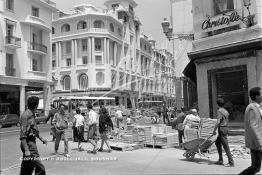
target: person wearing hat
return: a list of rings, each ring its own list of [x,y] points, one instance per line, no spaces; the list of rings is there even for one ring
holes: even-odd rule
[[[106,144],[108,148],[108,152],[111,152],[111,148],[108,142],[108,136],[111,129],[113,130],[114,128],[113,129],[113,124],[111,119],[106,108],[104,107],[101,108],[101,113],[99,119],[99,130],[101,137],[102,140],[100,149],[97,151],[101,152],[103,151],[103,147],[104,143]]]
[[[233,167],[234,165],[234,163],[231,152],[230,151],[227,138],[228,132],[228,125],[229,113],[224,107],[224,101],[222,98],[218,98],[217,101],[218,108],[217,113],[217,123],[214,128],[213,134],[216,135],[216,131],[218,128],[218,136],[216,141],[215,142],[219,156],[219,160],[215,162],[215,164],[222,165],[223,165],[223,160],[222,149],[222,145],[224,149],[228,158],[228,164],[226,164],[223,166],[229,167]]]

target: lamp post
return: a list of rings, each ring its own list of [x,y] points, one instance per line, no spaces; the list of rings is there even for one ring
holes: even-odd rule
[[[251,0],[243,0],[244,5],[247,9],[249,14],[248,16],[248,20],[249,24],[248,25],[249,27],[253,25],[253,20],[250,12],[250,8],[249,8],[251,5]]]
[[[172,41],[172,46],[174,62],[174,70],[175,84],[178,84],[176,76],[176,69],[175,52],[175,41],[176,39],[183,40],[194,40],[194,34],[184,34],[180,33],[178,34],[174,33],[173,28],[174,30],[173,15],[173,4],[174,0],[170,0],[171,10],[171,25],[170,22],[166,19],[168,18],[164,18],[164,19],[161,24],[162,26],[163,32],[169,41],[173,40]],[[176,87],[176,105],[178,105],[178,98],[179,98],[177,94],[179,90],[178,91]]]

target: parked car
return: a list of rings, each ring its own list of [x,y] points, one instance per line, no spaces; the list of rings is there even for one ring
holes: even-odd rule
[[[0,128],[2,128],[4,126],[11,126],[13,125],[20,126],[19,119],[20,121],[20,117],[16,114],[4,114],[6,115],[1,115],[0,118]]]
[[[36,114],[36,116],[35,120],[37,124],[42,123],[46,123],[47,116],[44,115],[44,110],[40,110],[38,109],[35,114]]]

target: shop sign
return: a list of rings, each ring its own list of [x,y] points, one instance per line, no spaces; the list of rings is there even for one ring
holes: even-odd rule
[[[222,26],[224,27],[226,24],[226,26],[230,26],[233,22],[234,23],[242,21],[244,23],[248,23],[248,17],[244,17],[240,16],[238,12],[237,11],[233,11],[231,12],[218,17],[217,16],[212,18],[209,16],[207,16],[207,19],[203,22],[201,26],[202,30],[208,30],[206,29],[216,28]]]
[[[28,86],[31,87],[43,87],[44,85],[44,83],[36,82],[28,82]]]

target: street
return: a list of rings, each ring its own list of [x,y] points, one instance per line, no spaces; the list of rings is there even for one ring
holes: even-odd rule
[[[194,161],[188,161],[182,156],[184,151],[175,148],[161,149],[146,148],[137,150],[124,152],[120,151],[112,151],[111,153],[103,152],[96,155],[87,152],[87,150],[91,150],[93,148],[87,143],[82,144],[85,151],[79,152],[77,150],[77,143],[69,142],[71,158],[66,158],[62,155],[63,151],[63,142],[60,143],[59,153],[62,153],[57,157],[51,154],[53,153],[54,142],[48,142],[47,146],[38,141],[38,148],[42,159],[41,159],[46,168],[47,174],[56,175],[61,174],[65,175],[74,174],[99,174],[103,175],[130,174],[238,174],[241,170],[246,168],[250,163],[250,159],[245,159],[235,158],[235,167],[231,168],[211,164],[218,159],[217,153],[210,154],[210,159],[204,157],[200,158],[197,154]],[[20,166],[21,162],[20,158],[22,155],[20,147],[18,127],[13,127],[11,128],[5,128],[0,130],[1,136],[0,142],[1,150],[1,174],[6,175],[19,174]],[[49,133],[49,124],[39,126],[41,136],[51,141],[51,137]],[[224,156],[225,162],[226,164],[226,156]]]

